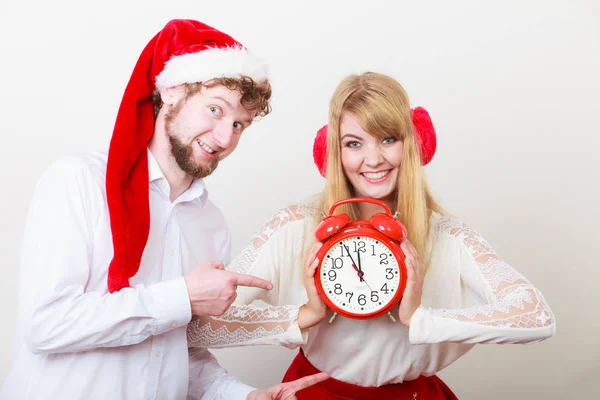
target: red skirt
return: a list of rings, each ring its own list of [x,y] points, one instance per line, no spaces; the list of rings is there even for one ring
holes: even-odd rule
[[[414,380],[396,384],[391,384],[378,387],[364,387],[343,382],[332,378],[295,393],[298,400],[402,400],[406,399],[429,400],[459,400],[443,381],[434,375],[430,377],[421,376]],[[285,374],[282,382],[289,382],[310,375],[321,372],[311,364],[300,350]]]

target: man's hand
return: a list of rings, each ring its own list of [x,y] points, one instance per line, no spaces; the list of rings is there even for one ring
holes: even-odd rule
[[[202,316],[217,316],[223,314],[235,299],[237,295],[236,290],[238,286],[245,286],[254,287],[271,290],[273,286],[270,282],[250,275],[241,274],[229,271],[224,271],[224,265],[220,262],[206,262],[188,272],[184,277],[188,291],[193,315]]]
[[[270,388],[263,390],[255,390],[249,393],[246,400],[296,400],[296,392],[328,379],[329,375],[326,373],[322,372],[317,374],[307,376],[291,382],[288,382],[276,385]]]
[[[320,260],[316,257],[319,250],[322,246],[322,242],[316,242],[311,248],[307,256],[304,267],[305,271],[305,287],[308,297],[308,302],[299,309],[298,318],[298,324],[300,329],[307,329],[321,322],[326,317],[327,307],[319,295],[314,281],[314,277],[319,261]]]

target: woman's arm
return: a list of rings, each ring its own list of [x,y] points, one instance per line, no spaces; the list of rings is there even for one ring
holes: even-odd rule
[[[461,221],[445,217],[438,227],[438,232],[442,235],[450,235],[450,240],[459,240],[461,248],[461,279],[467,289],[487,302],[474,307],[461,309],[435,309],[419,307],[411,318],[410,327],[410,339],[412,344],[444,342],[448,341],[468,343],[524,343],[543,340],[552,336],[556,328],[554,315],[539,289],[533,286],[525,277],[499,258],[489,244],[478,234]]]
[[[253,345],[283,345],[287,347],[295,347],[305,342],[306,336],[298,323],[300,310],[307,299],[306,292],[302,283],[302,267],[306,252],[305,247],[307,239],[304,228],[309,219],[315,215],[315,210],[303,206],[296,205],[284,209],[271,217],[247,247],[227,266],[228,270],[260,277],[271,281],[275,287],[270,291],[256,290],[249,288],[238,288],[238,299],[222,316],[194,318],[188,326],[188,345],[195,347],[210,347],[214,348]],[[297,304],[281,305],[289,297],[300,299]],[[261,307],[253,302],[260,300],[267,305]]]

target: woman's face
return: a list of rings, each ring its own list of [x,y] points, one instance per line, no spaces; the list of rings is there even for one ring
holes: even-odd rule
[[[342,117],[340,128],[341,154],[342,167],[347,177],[354,189],[355,196],[373,198],[388,202],[393,201],[397,185],[399,171],[402,159],[403,143],[399,140],[392,136],[380,140],[363,130],[356,119],[352,114],[345,112]]]

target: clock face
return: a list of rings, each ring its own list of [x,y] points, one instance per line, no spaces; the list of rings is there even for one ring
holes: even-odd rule
[[[387,306],[397,294],[400,284],[400,274],[398,262],[386,244],[374,238],[362,236],[351,236],[337,242],[330,247],[323,257],[320,270],[320,280],[324,293],[335,306],[344,311],[355,314],[371,314],[379,311]]]

